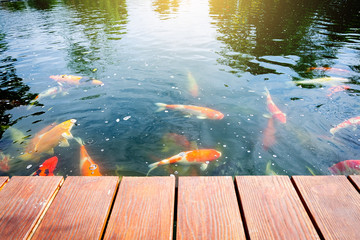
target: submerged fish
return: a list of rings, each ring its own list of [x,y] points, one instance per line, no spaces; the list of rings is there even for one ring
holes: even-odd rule
[[[187,105],[169,105],[162,103],[156,103],[156,105],[160,108],[156,111],[162,111],[166,109],[172,109],[177,110],[182,112],[188,116],[194,115],[199,119],[207,119],[220,120],[224,117],[223,113],[220,112],[209,108],[197,106]]]
[[[204,170],[207,168],[209,161],[212,161],[217,159],[221,156],[221,152],[218,151],[213,149],[199,149],[197,150],[182,152],[169,158],[153,163],[149,165],[150,170],[148,171],[147,175],[154,169],[161,165],[171,164],[173,163],[194,164],[199,164],[201,165],[201,169]]]
[[[270,112],[271,116],[269,116],[265,114],[264,116],[267,117],[271,117],[276,119],[282,123],[286,123],[286,114],[284,113],[276,106],[271,97],[269,90],[265,87],[266,94],[267,98],[267,103],[268,111]]]
[[[307,80],[293,81],[297,84],[310,85],[314,85],[330,83],[332,84],[335,83],[340,83],[349,82],[350,80],[346,78],[338,77],[322,77],[324,78],[309,79]]]
[[[194,97],[198,97],[199,91],[198,85],[195,78],[194,77],[191,72],[188,72],[187,76],[189,85],[189,90],[192,96]]]
[[[350,89],[350,86],[344,85],[340,85],[338,86],[334,86],[328,89],[328,92],[327,97],[331,97],[334,93],[347,90]]]
[[[29,140],[26,139],[30,136],[26,136],[23,132],[18,129],[14,127],[9,127],[8,130],[10,134],[10,136],[14,144],[16,144],[20,145],[25,143]]]
[[[329,171],[333,174],[340,174],[349,175],[356,174],[360,174],[360,160],[345,160],[333,165],[334,166],[329,167]]]
[[[345,69],[336,68],[330,67],[311,67],[307,69],[308,72],[311,71],[315,70],[324,71],[336,72],[343,73],[350,73],[350,71]]]
[[[19,156],[23,160],[28,160],[32,159],[37,161],[42,153],[49,153],[53,154],[53,148],[59,145],[61,147],[65,147],[69,146],[68,139],[72,139],[73,137],[70,131],[76,122],[76,119],[70,119],[59,124],[55,126],[52,124],[43,129],[32,138],[28,144],[23,155]]]
[[[266,165],[265,174],[268,175],[278,175],[273,169],[272,171],[271,165],[272,167],[272,163],[273,162],[269,161],[268,162]]]
[[[68,75],[52,75],[49,77],[53,79],[56,81],[60,84],[64,83],[66,84],[75,85],[79,85],[85,83],[90,83],[94,85],[104,85],[102,81],[93,79],[86,79],[80,76]]]
[[[174,133],[166,133],[162,138],[161,142],[163,143],[163,152],[167,152],[171,149],[182,148],[182,150],[187,149],[189,149],[191,144],[186,137],[186,136]]]
[[[357,127],[355,126],[360,124],[360,116],[357,117],[354,117],[346,120],[343,122],[339,124],[335,127],[330,129],[330,133],[334,135],[335,133],[341,129],[346,128],[352,126],[355,128]]]
[[[10,157],[9,155],[5,155],[4,153],[0,151],[0,171],[4,172],[8,172],[10,170],[9,163]]]
[[[80,171],[82,176],[102,176],[102,175],[99,170],[99,166],[95,163],[89,155],[84,145],[83,141],[79,138],[75,138],[76,141],[81,145],[80,150]]]
[[[61,86],[56,86],[58,87],[53,87],[46,90],[38,94],[35,98],[35,99],[30,102],[30,104],[27,109],[31,109],[32,107],[36,102],[37,101],[39,101],[44,98],[47,97],[51,96],[54,97],[63,90]]]
[[[44,163],[40,165],[38,170],[31,175],[34,176],[54,176],[53,170],[54,171],[58,162],[58,158],[55,156],[44,161]]]
[[[274,126],[273,118],[269,118],[268,121],[268,123],[266,129],[264,130],[263,139],[263,148],[266,150],[270,149],[268,148],[270,147],[276,143],[276,139],[275,136],[276,130]]]

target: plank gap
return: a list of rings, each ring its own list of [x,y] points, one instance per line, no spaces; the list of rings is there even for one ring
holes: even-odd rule
[[[294,177],[290,177],[290,179],[301,201],[309,217],[317,232],[321,240],[323,240],[325,239],[314,217],[311,213],[309,208],[306,203],[297,185],[293,178]]]
[[[350,176],[347,176],[347,178],[350,182],[355,188],[360,194],[360,186],[358,186],[354,179]]]
[[[247,240],[250,240],[250,236],[248,227],[244,212],[244,209],[241,201],[241,197],[238,189],[237,186],[236,178],[234,178],[234,185],[236,196],[238,203],[240,213],[243,224],[244,232],[245,232],[245,236]]]

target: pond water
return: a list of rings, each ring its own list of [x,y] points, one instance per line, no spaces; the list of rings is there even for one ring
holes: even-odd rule
[[[59,157],[54,175],[80,175],[80,145],[75,139],[68,139],[69,147],[54,146],[54,154],[47,150],[38,158],[23,160],[22,156],[37,133],[51,124],[73,119],[77,120],[71,131],[74,137],[81,138],[88,153],[103,175],[118,175],[145,176],[150,164],[188,150],[203,149],[214,149],[222,153],[220,158],[211,162],[204,171],[197,165],[173,164],[156,168],[149,175],[252,175],[275,174],[290,175],[331,174],[328,168],[334,164],[349,159],[360,159],[360,130],[355,123],[332,134],[329,130],[346,120],[360,115],[360,7],[356,0],[341,1],[237,0],[29,0],[0,3],[0,28],[1,124],[0,139],[1,157],[9,159],[8,166],[0,161],[1,175],[30,175],[47,159],[53,156]],[[197,118],[194,114],[189,116],[176,109],[158,110],[157,103],[201,106],[217,110],[225,115],[219,120]],[[270,119],[265,88],[269,90],[274,103],[286,117],[286,123],[282,123],[276,114]],[[80,85],[59,83],[49,76],[64,74],[83,77]],[[322,84],[300,84],[296,81],[321,78]],[[59,93],[44,95],[33,101],[36,95],[52,88]],[[101,85],[91,83],[93,79],[101,81]]]

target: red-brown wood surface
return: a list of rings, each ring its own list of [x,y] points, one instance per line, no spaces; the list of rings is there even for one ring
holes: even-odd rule
[[[238,239],[245,239],[244,231],[239,208],[235,191],[234,183],[231,177],[180,177],[178,190],[177,239],[183,240],[188,239],[229,239],[233,240]]]
[[[8,181],[9,179],[9,177],[5,176],[7,177],[0,177],[0,191]]]
[[[353,176],[349,176],[350,180],[354,183],[359,191],[360,191],[360,175],[351,175]]]
[[[240,176],[235,179],[239,191],[240,199],[246,221],[248,231],[251,239],[320,239],[297,193],[288,176]]]
[[[164,239],[168,240],[172,238],[173,230],[174,203],[175,199],[175,177],[123,177],[119,189],[106,230],[104,239],[150,239],[159,240]]]
[[[3,188],[0,192],[0,239],[25,239],[29,238],[36,227],[40,218],[44,213],[56,194],[60,186],[63,181],[63,177],[12,177],[10,181]]]
[[[65,181],[34,235],[32,239],[100,239],[104,229],[119,181],[119,177],[111,177],[107,176],[99,177],[90,177],[73,176],[67,177]]]
[[[360,239],[360,232],[359,228],[360,224],[360,195],[358,192],[346,177],[347,176],[294,176],[293,180],[316,223],[325,239]]]

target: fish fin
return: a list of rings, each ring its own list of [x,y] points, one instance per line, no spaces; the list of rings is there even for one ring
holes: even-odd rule
[[[148,171],[146,176],[148,176],[151,171],[158,167],[158,162],[154,162],[156,163],[153,163],[147,166],[150,168],[149,171]]]
[[[201,170],[204,171],[207,169],[208,165],[209,164],[203,163],[202,163],[200,167]]]
[[[73,136],[69,131],[65,131],[67,132],[64,132],[61,134],[63,138],[64,137],[66,139],[72,139],[73,137]]]
[[[52,98],[50,99],[54,99],[56,96],[56,95],[54,95],[50,97]]]
[[[198,146],[196,141],[191,141],[190,144],[190,149],[194,149],[192,150],[198,149]]]
[[[266,86],[264,87],[265,93],[266,95],[270,95],[270,93],[267,87]]]
[[[192,117],[190,116],[192,115],[186,115],[183,117],[188,118]]]
[[[316,175],[312,169],[310,167],[306,166],[307,170],[314,176],[316,176]]]
[[[266,166],[265,174],[268,175],[279,175],[271,169],[271,161],[269,161]]]
[[[70,146],[68,141],[66,140],[68,139],[63,139],[61,142],[60,140],[59,147],[69,147]]]
[[[268,118],[272,118],[271,114],[263,114],[263,117]]]
[[[196,117],[199,119],[206,119],[208,117],[201,115]]]
[[[81,146],[85,145],[83,140],[79,137],[74,137],[74,140],[78,142]]]
[[[159,107],[159,108],[155,111],[158,112],[165,110],[167,105],[163,103],[155,103],[155,105]]]
[[[52,147],[47,153],[50,155],[54,155],[54,149]]]

